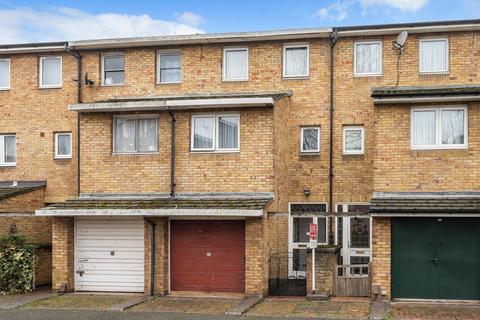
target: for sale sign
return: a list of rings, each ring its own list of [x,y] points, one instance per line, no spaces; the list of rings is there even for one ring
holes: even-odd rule
[[[310,226],[310,230],[309,234],[310,236],[310,240],[316,240],[317,236],[317,224],[311,223]]]

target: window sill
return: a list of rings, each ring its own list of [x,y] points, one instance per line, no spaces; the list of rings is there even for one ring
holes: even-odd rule
[[[445,151],[452,150],[450,151],[461,150],[468,150],[468,145],[463,145],[461,146],[447,146],[429,147],[411,147],[411,151],[437,151],[435,150]]]
[[[0,168],[11,168],[16,167],[16,163],[11,163],[13,164],[0,164]]]
[[[383,74],[381,73],[377,74],[354,74],[354,78],[379,78],[383,77]]]
[[[310,152],[302,151],[298,154],[300,154],[300,156],[316,156],[320,155],[320,151],[316,151]]]
[[[39,86],[38,89],[41,90],[56,89],[62,89],[62,86]]]
[[[193,154],[225,154],[240,153],[240,150],[210,150],[212,151],[206,150],[190,150],[190,153]]]
[[[424,72],[420,71],[419,74],[421,76],[433,76],[438,75],[440,76],[445,75],[449,75],[449,71],[445,71],[431,72]]]
[[[156,85],[177,85],[182,84],[182,81],[178,81],[180,82],[157,82]]]
[[[309,80],[310,78],[310,76],[308,75],[304,76],[284,76],[283,75],[282,80]]]
[[[125,86],[125,83],[121,84],[110,84],[112,85],[102,84],[99,86],[103,87],[120,87]]]
[[[10,91],[11,88],[9,87],[7,88],[0,88],[0,91]]]
[[[70,157],[54,157],[54,160],[72,160],[72,159],[71,155]]]
[[[248,77],[247,79],[226,79],[222,78],[222,82],[230,83],[235,82],[247,82],[249,81]]]
[[[157,151],[155,152],[147,152],[123,153],[117,153],[115,152],[110,155],[114,156],[134,156],[151,155],[159,155],[159,152]]]

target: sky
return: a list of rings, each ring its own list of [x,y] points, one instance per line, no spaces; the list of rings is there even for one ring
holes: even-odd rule
[[[58,41],[144,36],[269,30],[282,29],[393,23],[466,19],[480,18],[480,0],[283,0],[109,0],[105,1],[93,0],[70,1],[48,0],[22,0],[8,1],[0,0],[0,44]]]

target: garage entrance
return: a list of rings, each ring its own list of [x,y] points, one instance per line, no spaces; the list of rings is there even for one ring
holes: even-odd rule
[[[241,293],[245,293],[245,222],[241,220],[228,220],[224,221],[214,220],[170,220],[171,245],[170,249],[171,291],[178,291]]]
[[[392,218],[392,298],[429,299],[480,300],[480,218]]]

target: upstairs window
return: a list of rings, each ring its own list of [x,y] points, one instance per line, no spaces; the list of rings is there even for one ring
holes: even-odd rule
[[[177,83],[181,83],[182,79],[182,66],[181,51],[165,51],[163,52],[158,52],[158,71],[157,80],[159,84]]]
[[[303,127],[305,128],[301,128],[301,150],[299,150],[303,153],[316,153],[320,152],[320,128],[318,127]]]
[[[378,41],[373,42],[359,42],[355,43],[354,63],[355,67],[355,76],[364,76],[381,75],[382,71],[382,43]]]
[[[158,152],[158,117],[126,117],[120,116],[115,118],[114,119],[114,153],[147,153]]]
[[[6,90],[10,89],[10,60],[8,59],[0,59],[0,90]]]
[[[225,48],[223,55],[223,81],[243,81],[248,80],[248,48]]]
[[[62,57],[40,57],[40,88],[58,88],[62,86]]]
[[[192,118],[191,151],[220,151],[224,152],[233,151],[239,151],[240,135],[239,129],[240,125],[240,117],[236,114],[221,114],[217,115],[193,115]]]
[[[55,158],[58,159],[68,159],[72,157],[71,138],[72,137],[71,133],[67,133],[66,132],[62,133],[55,133]]]
[[[283,77],[309,77],[309,45],[284,45],[283,64]]]
[[[449,65],[449,47],[447,39],[421,39],[420,42],[420,73],[444,73],[448,72]]]
[[[348,155],[359,155],[364,154],[364,126],[344,126],[343,131],[343,154]]]
[[[411,132],[412,141],[411,142],[412,149],[416,149],[467,148],[467,107],[446,107],[444,108],[432,108],[412,109]]]
[[[123,53],[111,53],[102,55],[102,83],[104,86],[108,86],[123,85],[125,82],[125,61]]]
[[[14,134],[6,134],[4,135],[0,135],[0,166],[15,166],[16,164],[16,135]]]

